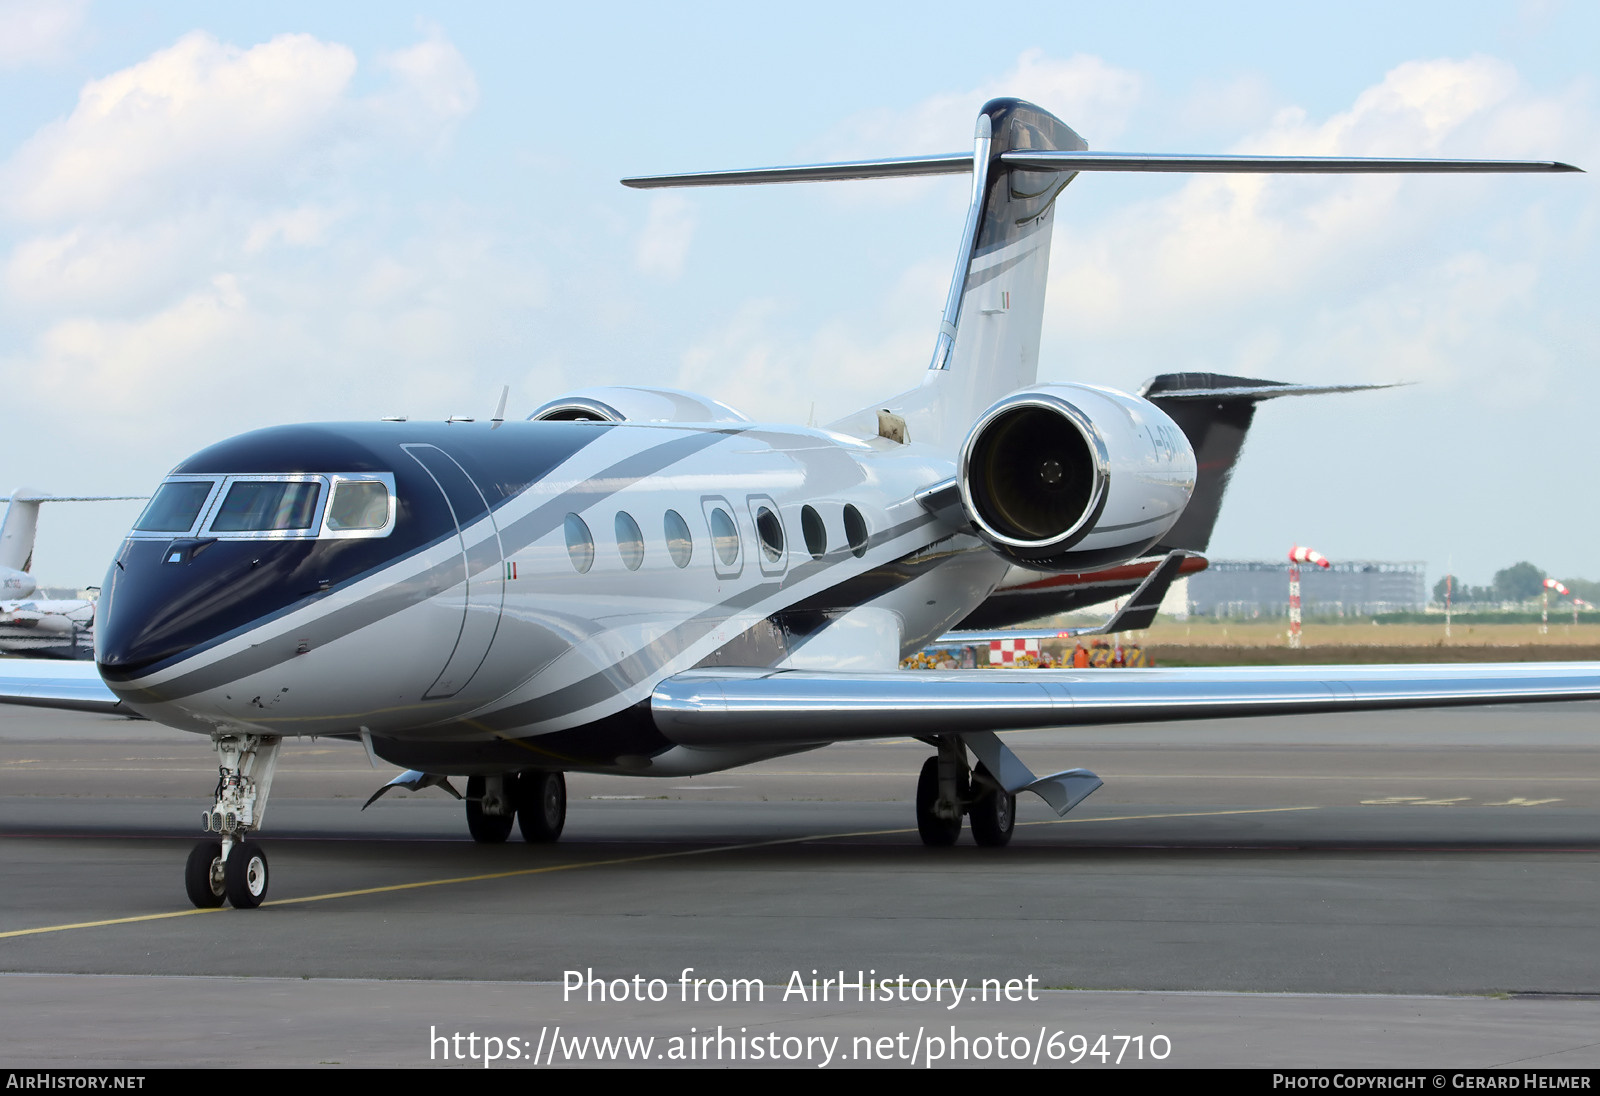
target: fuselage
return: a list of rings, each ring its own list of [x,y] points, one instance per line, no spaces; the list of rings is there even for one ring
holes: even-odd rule
[[[884,670],[961,618],[994,589],[1006,566],[971,537],[951,534],[915,498],[917,491],[950,478],[952,463],[934,452],[888,442],[876,446],[820,430],[725,423],[698,425],[573,422],[439,423],[382,422],[281,427],[251,433],[207,448],[174,469],[107,574],[95,646],[103,678],[130,706],[164,723],[200,732],[370,736],[380,754],[409,767],[456,773],[533,766],[673,772],[722,767],[728,759],[686,758],[655,731],[646,706],[656,682],[697,665]]]

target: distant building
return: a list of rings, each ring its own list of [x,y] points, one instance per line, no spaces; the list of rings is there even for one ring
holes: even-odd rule
[[[1308,615],[1364,616],[1393,611],[1423,611],[1429,599],[1425,563],[1364,560],[1334,562],[1330,569],[1301,565],[1302,611]],[[1193,615],[1241,618],[1287,617],[1289,605],[1289,562],[1212,560],[1206,570],[1189,576],[1187,595],[1189,611]]]

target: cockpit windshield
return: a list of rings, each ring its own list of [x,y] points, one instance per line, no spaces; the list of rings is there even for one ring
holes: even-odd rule
[[[136,538],[167,538],[184,535],[243,540],[299,538],[336,539],[383,537],[393,531],[397,509],[393,474],[386,473],[314,474],[299,473],[197,477],[190,474],[163,482],[130,533]]]
[[[232,483],[209,527],[216,532],[273,531],[308,530],[314,524],[321,488],[320,482],[268,482],[242,480]]]
[[[193,527],[214,485],[210,480],[196,481],[170,481],[161,485],[133,527],[137,531],[168,533],[188,533]]]

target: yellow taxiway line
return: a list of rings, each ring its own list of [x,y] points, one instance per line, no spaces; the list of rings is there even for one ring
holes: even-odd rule
[[[569,863],[362,888],[265,902],[264,907],[279,906],[568,871],[643,863],[653,861],[858,837],[883,836],[917,832],[915,827],[880,830],[816,834],[805,836]],[[227,907],[190,909],[0,932],[0,939],[226,912]],[[1045,820],[1017,824],[1029,826],[1072,824],[1300,811],[1319,809],[1308,806],[1224,810]]]

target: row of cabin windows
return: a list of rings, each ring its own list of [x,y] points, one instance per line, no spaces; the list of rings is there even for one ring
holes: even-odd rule
[[[734,567],[740,556],[740,537],[735,520],[725,507],[717,506],[708,511],[711,546],[723,567]],[[570,512],[565,519],[565,536],[571,562],[578,573],[588,573],[596,558],[595,541],[586,522],[578,515]],[[621,560],[629,570],[639,570],[645,558],[644,536],[634,517],[620,510],[614,518],[614,532]],[[668,509],[663,517],[663,532],[668,554],[676,567],[685,569],[693,559],[694,541],[688,523],[677,511]],[[776,565],[783,557],[786,538],[781,518],[773,508],[762,504],[756,509],[755,524],[760,549],[768,562]],[[826,526],[818,512],[808,504],[801,508],[801,532],[811,558],[819,559],[828,551]],[[842,508],[845,537],[853,554],[859,558],[867,551],[868,533],[865,519],[852,504]]]

